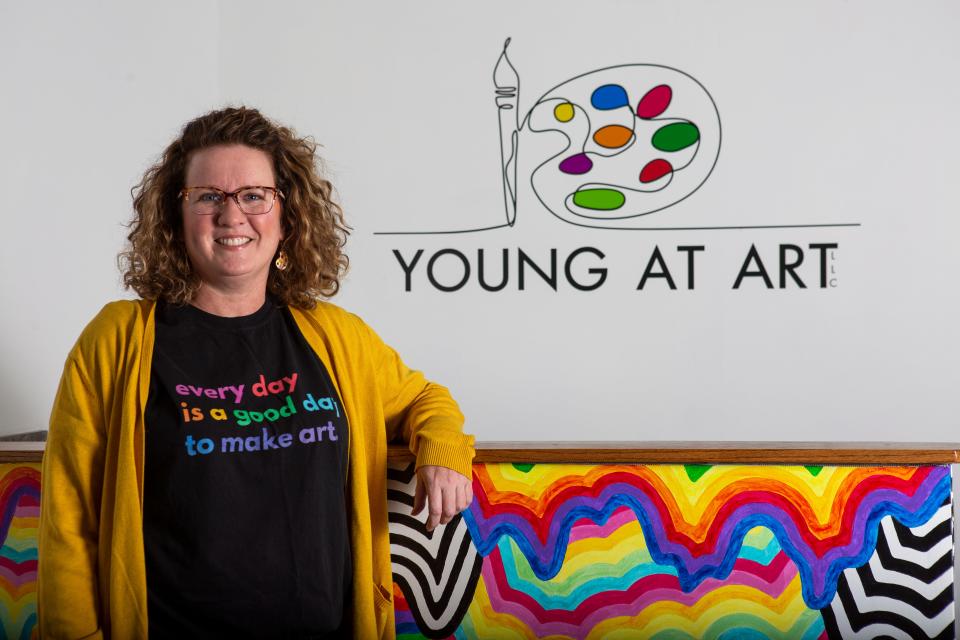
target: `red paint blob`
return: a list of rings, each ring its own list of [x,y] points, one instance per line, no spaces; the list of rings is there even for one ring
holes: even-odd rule
[[[652,119],[662,114],[668,107],[672,99],[672,89],[667,85],[658,85],[647,92],[639,102],[637,108],[637,116],[643,119]]]
[[[673,172],[673,167],[669,162],[663,159],[654,159],[645,165],[641,171],[638,179],[643,183],[651,183]]]

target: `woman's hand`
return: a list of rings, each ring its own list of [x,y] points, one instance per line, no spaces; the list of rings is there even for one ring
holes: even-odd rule
[[[429,514],[426,523],[426,530],[431,531],[439,524],[446,524],[456,515],[468,507],[473,499],[471,479],[451,469],[442,466],[424,465],[417,469],[417,481],[414,504],[412,514],[417,515],[427,505]]]

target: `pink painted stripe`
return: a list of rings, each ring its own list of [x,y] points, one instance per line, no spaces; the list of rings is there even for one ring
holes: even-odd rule
[[[603,605],[604,594],[597,594],[590,599],[594,609],[581,618],[578,623],[573,624],[570,611],[532,611],[520,603],[505,599],[499,588],[494,570],[490,565],[488,556],[482,567],[482,576],[492,604],[495,610],[514,616],[533,631],[537,636],[556,635],[565,635],[575,638],[585,638],[592,628],[604,620],[615,617],[636,615],[645,608],[659,602],[673,601],[690,607],[714,589],[735,584],[745,585],[774,598],[779,597],[797,574],[796,565],[789,561],[785,563],[781,572],[771,583],[752,573],[736,569],[724,580],[709,579],[699,585],[692,593],[683,593],[672,576],[649,576],[640,580],[646,586],[632,602],[613,602]],[[554,614],[567,620],[548,620],[541,622],[536,613],[544,617]]]
[[[20,518],[27,517],[40,517],[40,509],[39,505],[22,505],[17,507],[14,513],[14,517]]]
[[[709,579],[700,585],[692,592],[685,594],[677,588],[673,587],[651,589],[643,593],[640,597],[629,603],[618,603],[599,608],[586,616],[579,627],[589,630],[604,620],[615,617],[636,615],[646,608],[661,602],[672,601],[690,607],[714,590],[726,586],[743,584],[775,598],[779,596],[798,573],[796,565],[789,561],[773,584],[764,582],[756,576],[745,572],[735,571],[724,581]]]
[[[21,563],[15,563],[8,558],[0,557],[0,576],[10,579],[15,576],[20,576],[32,572],[37,572],[37,559],[27,560]]]
[[[541,637],[553,634],[568,636],[576,640],[585,639],[590,627],[586,627],[582,632],[572,625],[566,624],[541,624],[529,610],[517,603],[505,600],[501,595],[496,579],[490,566],[488,556],[482,564],[481,575],[493,609],[499,613],[511,615],[532,631],[535,637]],[[548,631],[547,628],[552,629],[560,628],[560,631]]]
[[[0,567],[0,580],[9,584],[16,590],[26,584],[35,583],[37,578],[37,572],[36,568],[18,575],[13,572],[9,569],[5,567]]]
[[[607,538],[615,531],[626,524],[637,521],[636,517],[632,510],[628,507],[622,507],[614,512],[605,524],[601,526],[586,518],[579,521],[572,528],[569,541],[571,543],[588,538]]]

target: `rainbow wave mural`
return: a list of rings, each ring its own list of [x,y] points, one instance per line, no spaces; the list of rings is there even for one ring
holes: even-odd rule
[[[643,533],[635,518],[625,522],[607,537],[586,538],[570,545],[563,571],[547,583],[536,577],[516,543],[506,537],[484,564],[482,578],[488,602],[478,601],[464,620],[465,637],[498,637],[496,627],[490,624],[492,610],[498,611],[497,624],[509,615],[531,632],[521,637],[616,637],[621,630],[628,629],[627,637],[637,637],[637,629],[652,637],[663,636],[695,638],[720,637],[725,633],[742,638],[745,631],[761,631],[764,637],[819,638],[824,626],[818,612],[807,608],[802,599],[798,572],[768,530],[759,527],[751,530],[727,580],[706,580],[691,592],[683,592],[674,569],[656,563],[645,546]]]
[[[475,464],[474,469],[475,502],[468,511],[431,534],[409,515],[414,482],[413,465],[388,475],[392,543],[407,569],[393,587],[398,638],[551,638],[749,639],[754,638],[813,639],[877,636],[948,638],[954,637],[952,512],[950,467],[858,467],[570,465]],[[40,464],[0,464],[0,638],[30,638],[36,624],[37,525],[39,520]],[[897,606],[873,611],[878,598]]]
[[[398,637],[519,638],[782,638],[810,640],[829,637],[821,611],[837,598],[838,579],[845,570],[866,565],[876,549],[881,518],[891,517],[905,527],[920,527],[938,512],[951,495],[950,467],[839,467],[632,465],[529,465],[491,464],[474,466],[474,503],[455,526],[466,526],[483,563],[468,609],[453,634],[440,636],[418,629],[409,610],[414,600],[409,580],[395,587]]]
[[[0,539],[2,543],[0,550],[0,637],[22,639],[30,638],[36,623],[37,531],[39,522],[40,502],[40,463],[32,464],[0,464]]]

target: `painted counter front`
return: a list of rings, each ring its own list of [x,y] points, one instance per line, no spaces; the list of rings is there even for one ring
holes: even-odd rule
[[[460,517],[429,535],[422,524],[426,517],[410,517],[414,486],[413,460],[396,452],[390,466],[388,485],[397,637],[402,638],[631,638],[688,639],[954,638],[954,591],[951,468],[948,464],[823,465],[805,464],[729,464],[741,457],[738,451],[714,452],[712,464],[563,463],[570,450],[540,452],[541,463],[524,462],[524,450],[484,457],[473,466],[474,503]],[[857,453],[848,449],[844,455],[799,453],[795,460],[883,459],[890,450]],[[772,450],[753,458],[771,462],[791,458]],[[666,456],[645,452],[633,457],[682,459],[685,454]],[[599,451],[596,459],[610,459],[610,451]],[[703,460],[702,452],[688,459]]]
[[[29,638],[36,624],[37,534],[40,509],[40,461],[17,461],[0,463],[0,557],[0,638],[25,640]]]
[[[387,481],[397,638],[628,638],[689,639],[955,638],[951,463],[958,459],[952,445],[882,445],[718,444],[663,443],[642,449],[633,442],[598,446],[502,446],[481,444],[473,469],[474,502],[466,512],[429,534],[424,527],[425,514],[411,517],[415,480],[412,458],[400,447],[392,447]],[[29,638],[36,624],[36,567],[42,445],[31,451],[0,451],[0,638]]]

